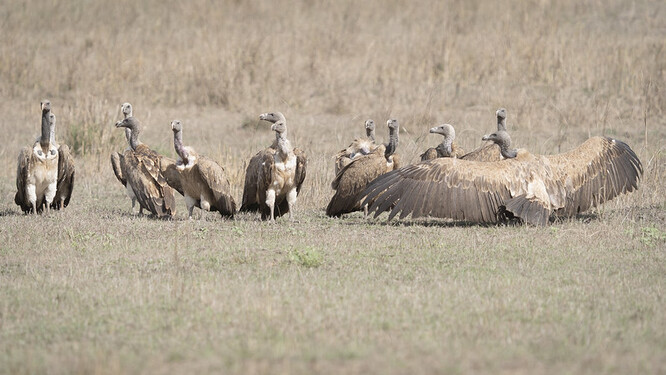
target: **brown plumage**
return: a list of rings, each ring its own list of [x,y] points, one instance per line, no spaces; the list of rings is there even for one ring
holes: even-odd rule
[[[430,129],[429,133],[439,134],[443,136],[443,141],[436,147],[432,147],[428,149],[420,156],[422,161],[430,160],[442,157],[453,157],[460,158],[465,154],[464,150],[458,146],[453,142],[455,138],[455,131],[452,125],[448,124],[443,124]]]
[[[499,131],[483,138],[498,143],[505,161],[483,162],[446,158],[437,159],[406,167],[381,176],[371,183],[363,193],[364,203],[371,202],[370,211],[375,211],[375,218],[382,212],[390,210],[389,220],[399,214],[401,219],[411,214],[412,218],[427,216],[442,217],[474,222],[495,222],[515,216],[530,224],[546,225],[551,213],[569,216],[610,199],[620,194],[635,190],[642,174],[642,165],[634,152],[623,142],[605,137],[593,137],[578,148],[568,153],[551,156],[534,155],[524,150],[509,150],[510,139],[506,131]]]
[[[129,117],[116,123],[116,127],[131,128],[130,149],[124,152],[125,170],[123,176],[132,189],[140,206],[160,218],[171,218],[175,213],[175,199],[173,189],[167,185],[166,180],[162,174],[163,164],[174,162],[166,158],[162,157],[138,140],[141,129],[141,125],[135,117]]]
[[[346,213],[357,211],[361,209],[360,196],[367,184],[374,180],[375,178],[400,167],[399,155],[395,153],[398,142],[399,125],[397,121],[392,119],[387,122],[390,134],[389,143],[375,148],[373,152],[356,158],[338,172],[332,183],[332,188],[336,191],[328,205],[326,211],[327,215],[336,217]]]
[[[286,136],[286,121],[284,115],[279,112],[260,114],[260,120],[272,122],[272,129],[276,134],[276,139],[271,146],[259,152],[252,157],[246,170],[245,184],[242,203],[240,211],[261,211],[262,220],[270,219],[272,222],[274,219],[289,212],[293,220],[293,207],[306,175],[307,160],[304,152],[297,148],[292,148],[290,143]]]
[[[198,155],[191,147],[184,147],[182,140],[182,123],[175,119],[171,124],[174,135],[174,147],[179,157],[176,163],[167,165],[164,172],[167,183],[185,197],[189,218],[191,219],[194,206],[206,211],[216,211],[226,217],[233,217],[236,210],[236,205],[230,191],[231,187],[225,171],[217,162],[202,155]]]
[[[53,130],[51,131],[52,143],[58,147],[58,174],[56,190],[56,194],[52,203],[51,204],[51,208],[58,210],[62,209],[68,206],[70,201],[74,186],[75,167],[74,163],[74,159],[69,147],[65,144],[59,145],[55,142],[55,124],[56,122],[55,115],[51,114],[52,118],[52,126]]]
[[[125,187],[127,196],[129,197],[132,203],[131,211],[133,214],[137,199],[130,184],[127,184],[127,180],[125,176],[127,175],[127,166],[123,154],[118,152],[113,152],[110,157],[113,171],[119,182]],[[125,119],[133,116],[132,107],[130,103],[123,103],[121,106],[121,111],[123,114]],[[132,149],[129,145],[131,136],[131,129],[127,127],[125,129],[125,135],[128,146],[125,151]],[[139,214],[142,214],[143,208],[139,204]]]
[[[375,123],[371,118],[365,121],[366,138],[357,138],[345,149],[339,151],[335,156],[335,171],[336,175],[343,168],[350,163],[354,158],[372,153],[378,146],[375,142]]]
[[[42,117],[41,126],[41,135],[32,147],[25,147],[20,151],[17,162],[17,176],[16,180],[17,190],[14,200],[16,204],[20,206],[22,211],[26,213],[32,212],[37,213],[44,209],[49,210],[56,194],[58,179],[58,170],[59,154],[57,146],[52,140],[54,139],[55,116],[51,112],[51,103],[47,100],[41,102]]]

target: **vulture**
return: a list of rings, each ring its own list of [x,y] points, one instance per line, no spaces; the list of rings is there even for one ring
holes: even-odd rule
[[[335,171],[336,175],[343,168],[347,165],[355,158],[363,155],[367,155],[374,151],[377,146],[375,143],[375,123],[371,118],[365,121],[366,138],[357,138],[346,148],[338,152],[335,156]]]
[[[493,142],[487,141],[478,148],[460,157],[462,159],[473,161],[483,161],[487,162],[492,161],[498,161],[502,159],[502,157],[499,146]],[[497,131],[506,131],[506,121],[507,113],[505,108],[501,108],[496,111],[497,123]]]
[[[74,185],[75,167],[73,157],[69,147],[66,144],[58,145],[55,139],[55,126],[56,120],[55,115],[51,113],[50,136],[51,138],[50,142],[58,148],[58,173],[56,189],[56,193],[50,207],[57,210],[63,209],[69,205]]]
[[[127,175],[126,169],[127,169],[123,153],[113,152],[111,155],[111,163],[114,173],[119,181],[126,189],[126,193],[132,203],[131,210],[133,214],[136,203],[137,199],[131,186],[132,185],[127,184],[127,180],[125,176]],[[124,103],[120,106],[125,119],[133,116],[132,107],[130,103]],[[128,145],[125,151],[132,150],[129,146],[131,135],[131,129],[127,127],[125,129],[125,135]],[[139,204],[139,214],[143,213],[143,207]]]
[[[182,135],[182,123],[178,120],[173,120],[171,125],[174,136],[174,148],[179,157],[175,164],[168,164],[164,170],[164,175],[168,184],[185,197],[189,219],[191,219],[194,206],[206,211],[218,211],[222,216],[232,218],[236,210],[236,205],[231,193],[231,187],[223,167],[213,160],[197,153],[190,147],[183,146]],[[203,219],[203,210],[201,218]]]
[[[159,218],[172,218],[175,213],[176,204],[173,189],[168,185],[162,172],[166,165],[174,162],[161,156],[140,141],[141,123],[132,116],[118,122],[114,126],[128,128],[132,131],[129,140],[130,149],[126,150],[123,155],[125,168],[123,176],[131,187],[135,196],[141,207],[149,211]]]
[[[388,144],[376,147],[372,153],[358,157],[353,160],[338,172],[331,186],[336,191],[328,205],[326,211],[327,216],[338,217],[346,213],[357,211],[361,209],[360,196],[367,184],[374,180],[375,178],[400,167],[399,155],[395,153],[398,143],[399,126],[398,121],[394,119],[389,119],[387,123],[390,135]],[[367,216],[367,205],[363,205],[364,212]]]
[[[442,135],[444,138],[442,142],[436,147],[432,147],[428,149],[422,154],[420,156],[422,161],[430,160],[442,157],[453,157],[460,158],[464,155],[464,151],[453,142],[455,138],[455,131],[452,125],[448,124],[444,124],[439,126],[431,128],[429,132]]]
[[[20,152],[18,157],[16,182],[17,192],[14,199],[16,204],[20,206],[24,213],[37,213],[42,211],[45,206],[48,212],[56,195],[58,180],[59,151],[56,144],[52,142],[55,122],[55,117],[51,112],[51,103],[45,99],[41,104],[42,113],[41,130],[41,135],[31,147],[24,147]]]
[[[493,142],[499,146],[504,159],[500,161],[482,162],[451,158],[440,158],[405,167],[379,177],[370,184],[362,194],[365,199],[363,204],[371,203],[369,211],[375,213],[375,217],[390,209],[389,220],[399,214],[401,219],[411,214],[412,218],[429,216],[476,222],[496,222],[515,217],[533,225],[546,225],[551,214],[562,216],[572,216],[611,199],[621,194],[635,190],[643,172],[642,164],[632,149],[624,142],[608,137],[592,137],[574,150],[559,155],[545,156],[532,154],[523,149],[510,149],[510,136],[505,130],[501,130],[482,138]]]
[[[252,157],[247,167],[242,203],[240,211],[260,211],[262,220],[268,219],[272,221],[288,212],[293,221],[293,207],[306,175],[307,158],[304,152],[297,148],[292,148],[291,144],[287,138],[286,118],[280,112],[260,114],[259,119],[273,123],[271,129],[276,133],[276,139],[271,146],[259,152]]]

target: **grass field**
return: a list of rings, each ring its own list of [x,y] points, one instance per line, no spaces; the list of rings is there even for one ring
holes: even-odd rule
[[[352,1],[318,2],[304,1],[116,1],[31,0],[0,2],[0,163],[0,275],[0,374],[134,373],[666,373],[666,153],[666,4],[659,1]],[[566,151],[593,135],[608,135],[626,141],[639,155],[645,170],[639,190],[580,216],[539,228],[519,225],[482,226],[441,220],[365,221],[359,213],[335,220],[326,217],[323,209],[332,195],[333,154],[362,133],[365,119],[374,118],[381,141],[388,138],[385,122],[391,116],[401,120],[399,151],[406,163],[416,162],[421,151],[440,142],[427,129],[444,121],[455,125],[460,146],[472,150],[495,125],[494,111],[500,106],[508,109],[508,127],[515,145],[544,155]],[[210,214],[206,220],[187,221],[184,201],[180,197],[176,220],[166,222],[130,214],[130,203],[109,166],[109,152],[125,149],[121,131],[112,127],[127,100],[145,126],[143,141],[161,153],[173,157],[171,119],[183,120],[185,143],[220,162],[228,171],[236,201],[240,204],[245,165],[251,156],[274,139],[269,126],[256,120],[260,112],[280,111],[286,114],[291,142],[309,153],[308,175],[298,202],[296,223],[281,219],[273,226],[260,221],[257,215],[240,214],[231,222]],[[39,130],[39,101],[48,97],[58,118],[58,138],[77,151],[77,179],[72,204],[64,211],[38,217],[24,216],[13,203],[17,151],[34,140]]]

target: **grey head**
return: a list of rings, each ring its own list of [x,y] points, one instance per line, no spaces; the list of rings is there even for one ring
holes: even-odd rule
[[[439,134],[443,136],[447,139],[451,138],[451,140],[455,139],[455,131],[452,125],[448,124],[443,124],[436,127],[431,128],[429,132],[435,134]]]
[[[511,139],[508,133],[504,130],[500,130],[496,132],[482,137],[482,140],[487,141],[492,141],[500,147],[501,153],[505,158],[515,158],[517,155],[517,149],[508,149],[511,145]]]
[[[506,131],[506,124],[507,112],[505,108],[500,108],[496,111],[497,121],[497,126],[498,131]]]
[[[279,121],[286,122],[286,119],[284,115],[280,112],[270,112],[268,113],[264,113],[259,116],[260,121],[261,120],[268,121],[272,123],[275,123]]]
[[[171,122],[171,127],[173,132],[175,133],[182,132],[182,124],[180,120],[175,120]]]
[[[276,132],[277,134],[281,135],[285,134],[287,129],[286,126],[286,122],[282,120],[280,120],[276,122],[271,126],[271,130]]]
[[[365,121],[366,136],[371,139],[374,140],[375,130],[375,122],[371,119],[369,119]]]
[[[133,110],[131,104],[127,102],[126,102],[121,105],[121,111],[124,117],[125,118],[132,117],[133,115]]]
[[[42,112],[45,113],[51,111],[51,102],[48,100],[42,100],[40,104]]]
[[[388,126],[390,130],[398,130],[399,128],[399,124],[397,119],[389,119],[387,122],[387,126]]]

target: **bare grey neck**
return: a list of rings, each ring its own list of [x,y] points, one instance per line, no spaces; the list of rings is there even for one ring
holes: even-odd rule
[[[387,158],[391,156],[396,150],[398,143],[398,129],[390,128],[389,129],[389,141],[387,145],[386,144],[385,157]]]
[[[497,126],[497,130],[500,131],[506,131],[506,118],[504,118],[498,117]]]
[[[50,121],[49,121],[51,110],[47,111],[42,111],[41,135],[40,138],[40,145],[45,148],[49,147],[51,136]]]
[[[281,133],[280,132],[276,132],[276,136],[277,150],[284,156],[285,156],[292,152],[292,148],[290,142],[287,138],[286,135],[286,131]]]
[[[510,143],[504,142],[500,142],[502,143],[499,143],[501,154],[504,158],[515,158],[517,155],[517,149],[509,149]]]
[[[51,144],[56,144],[55,139],[55,122],[54,124],[53,122],[49,124],[49,139]]]
[[[440,155],[440,156],[447,157],[451,156],[452,152],[452,145],[453,139],[445,135],[444,140],[444,141],[437,146],[436,149]]]
[[[128,143],[129,144],[131,137],[132,132],[130,128],[125,128],[125,133],[126,139]]]
[[[366,137],[374,142],[375,140],[375,130],[371,128],[367,128],[366,131]]]
[[[183,162],[183,164],[188,164],[188,159],[189,155],[184,146],[182,140],[182,130],[179,131],[175,132],[174,133],[174,147],[176,152],[179,156]]]
[[[130,139],[129,140],[130,146],[132,150],[136,150],[137,146],[141,143],[139,140],[140,129],[133,125],[130,129],[131,131]]]

